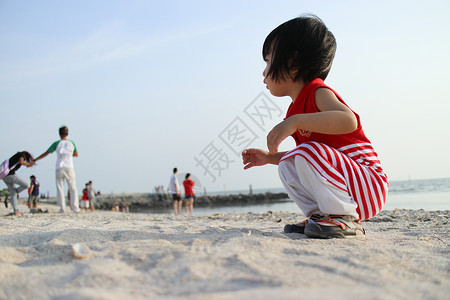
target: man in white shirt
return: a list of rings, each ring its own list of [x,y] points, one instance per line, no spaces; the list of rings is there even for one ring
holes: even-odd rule
[[[173,168],[173,173],[171,176],[169,185],[169,189],[172,196],[175,215],[181,214],[182,208],[182,204],[180,186],[179,184],[176,176],[177,172],[177,168]]]
[[[34,160],[35,162],[45,157],[51,153],[56,152],[57,156],[56,167],[56,172],[57,202],[60,206],[60,212],[66,212],[66,205],[64,191],[64,179],[67,183],[69,188],[70,201],[71,207],[74,212],[80,212],[78,195],[76,185],[76,177],[73,165],[73,157],[78,157],[77,149],[74,142],[67,139],[68,133],[68,127],[64,126],[59,129],[60,140],[55,142],[49,147],[47,151],[42,154]]]

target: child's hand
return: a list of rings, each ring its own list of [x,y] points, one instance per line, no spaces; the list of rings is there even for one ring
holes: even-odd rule
[[[293,123],[294,123],[292,117],[286,119],[274,127],[269,133],[267,137],[267,144],[270,154],[274,154],[278,152],[278,148],[282,141],[287,137],[294,133],[296,129]]]
[[[245,170],[255,166],[261,166],[266,164],[269,163],[269,152],[259,149],[247,149],[242,152],[242,156]]]

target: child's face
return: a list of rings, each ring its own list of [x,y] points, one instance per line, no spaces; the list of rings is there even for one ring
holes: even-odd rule
[[[278,81],[274,80],[271,76],[267,76],[269,69],[270,71],[271,63],[271,54],[269,54],[265,57],[266,67],[263,72],[264,80],[265,85],[266,83],[266,88],[270,91],[272,95],[279,97],[285,96],[289,95],[289,91],[291,90],[289,88],[290,84],[288,83],[292,83],[292,79],[286,79],[284,80],[282,79]]]

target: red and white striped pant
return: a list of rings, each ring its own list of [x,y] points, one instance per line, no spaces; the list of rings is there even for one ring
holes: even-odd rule
[[[293,199],[307,217],[313,214],[332,215],[348,215],[365,220],[371,218],[381,211],[386,200],[388,185],[387,178],[380,165],[377,155],[369,143],[350,145],[336,149],[321,143],[313,142],[308,142],[300,145],[282,157],[279,164],[279,172],[281,180],[290,198]]]

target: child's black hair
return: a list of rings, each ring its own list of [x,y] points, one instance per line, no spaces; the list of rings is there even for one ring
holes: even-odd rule
[[[32,162],[34,159],[32,155],[28,152],[26,151],[22,151],[21,154],[22,157],[24,157],[24,160],[28,163]]]
[[[316,78],[325,79],[330,71],[336,50],[336,41],[333,34],[329,31],[322,20],[316,16],[312,15],[304,15],[286,22],[274,29],[267,37],[264,43],[262,52],[264,60],[269,53],[271,56],[271,66],[266,75],[267,77],[271,76],[275,81],[279,81],[285,78],[291,74],[294,81],[303,80],[306,84]]]

